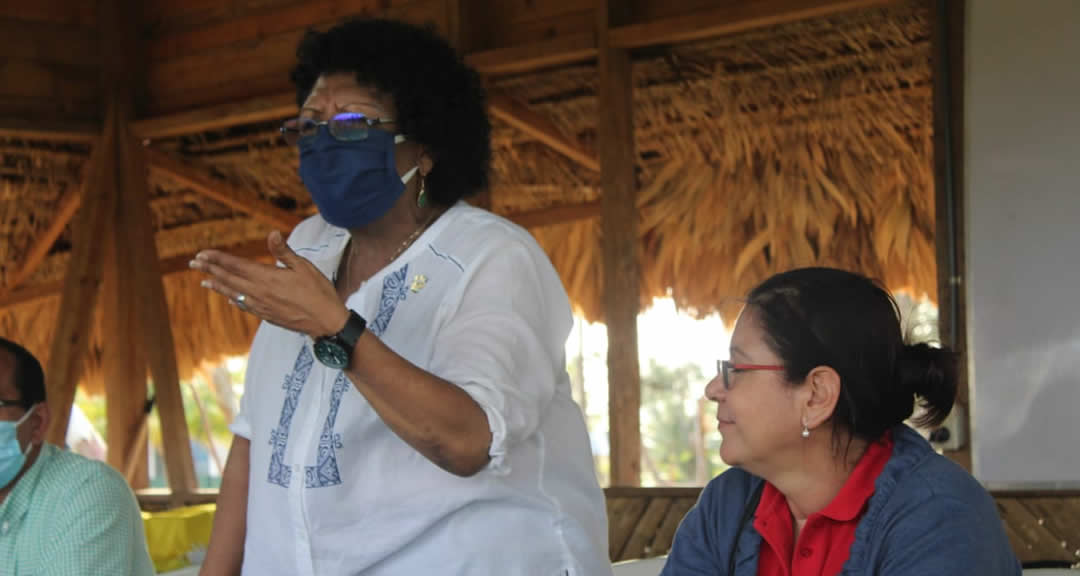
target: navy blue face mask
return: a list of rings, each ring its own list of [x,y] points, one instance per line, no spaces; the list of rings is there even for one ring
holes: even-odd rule
[[[303,139],[298,143],[300,155],[300,176],[323,218],[332,225],[347,229],[361,228],[379,219],[387,213],[398,199],[416,170],[412,169],[403,177],[398,177],[395,158],[395,145],[404,141],[406,137],[379,130],[370,130],[365,140],[341,141],[334,138],[325,126],[321,126],[314,136]]]

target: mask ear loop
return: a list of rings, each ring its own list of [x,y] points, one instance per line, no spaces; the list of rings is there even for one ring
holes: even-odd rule
[[[15,422],[15,427],[18,428],[22,423],[26,421],[36,408],[37,404],[32,405],[20,419]]]
[[[407,184],[413,177],[417,173],[419,166],[415,166],[409,170],[403,175],[401,176],[401,180],[403,184]]]
[[[426,177],[421,175],[416,203],[418,208],[425,208],[428,203],[426,191]],[[419,163],[404,174],[401,178],[403,184],[407,184],[419,170]],[[397,134],[394,138],[394,144],[400,144],[407,140],[406,136],[402,134]]]
[[[20,419],[16,421],[14,426],[16,430],[32,415],[38,404],[33,404]],[[20,446],[20,451],[24,457],[27,455],[33,446],[33,442],[31,441],[24,450]]]

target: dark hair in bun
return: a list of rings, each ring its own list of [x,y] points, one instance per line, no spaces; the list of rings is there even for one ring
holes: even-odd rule
[[[840,375],[841,393],[833,414],[832,425],[858,437],[870,440],[878,439],[888,430],[911,417],[917,397],[926,411],[916,422],[919,426],[940,424],[952,409],[957,391],[955,358],[950,351],[925,344],[907,345],[902,334],[899,311],[894,299],[880,284],[862,275],[831,268],[802,268],[774,275],[750,292],[747,305],[754,307],[761,321],[769,345],[783,361],[787,381],[800,384],[811,370],[819,366],[830,366]]]

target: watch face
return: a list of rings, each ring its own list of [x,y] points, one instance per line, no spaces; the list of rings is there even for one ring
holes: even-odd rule
[[[314,355],[323,364],[331,368],[343,370],[348,367],[349,359],[349,354],[346,348],[333,339],[318,339],[314,345]]]

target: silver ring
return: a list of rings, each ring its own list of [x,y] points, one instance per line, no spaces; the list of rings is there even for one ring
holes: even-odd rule
[[[246,310],[246,296],[243,294],[238,294],[234,300],[236,306],[242,310]]]

